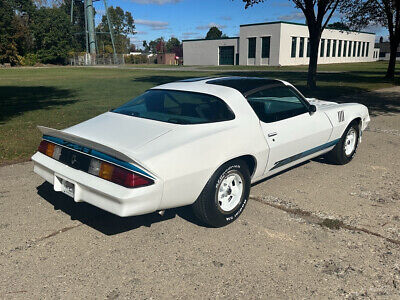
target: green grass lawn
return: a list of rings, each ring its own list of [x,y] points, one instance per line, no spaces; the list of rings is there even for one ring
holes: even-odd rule
[[[318,89],[314,91],[307,91],[306,86],[306,72],[293,72],[306,67],[280,68],[281,72],[270,72],[269,68],[250,68],[251,72],[246,72],[249,68],[243,68],[243,72],[229,72],[233,69],[225,68],[218,72],[209,71],[201,72],[189,72],[149,70],[132,70],[125,68],[73,68],[69,67],[0,69],[0,164],[24,160],[28,159],[35,151],[40,141],[41,135],[35,126],[40,125],[61,129],[81,122],[120,105],[143,92],[147,89],[159,84],[186,78],[218,75],[222,75],[274,77],[286,80],[294,84],[309,97],[318,97],[322,99],[333,99],[338,97],[385,87],[389,87],[396,83],[388,82],[383,79],[387,63],[373,63],[330,65],[320,66],[319,70],[342,71],[346,72],[337,74],[318,74]]]

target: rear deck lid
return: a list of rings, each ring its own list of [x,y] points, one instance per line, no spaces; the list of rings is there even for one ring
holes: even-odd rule
[[[123,153],[127,156],[132,158],[135,150],[145,145],[153,140],[174,129],[175,124],[166,123],[145,119],[130,116],[108,112],[89,120],[63,130],[62,131],[41,127],[40,128],[43,133],[47,135],[63,138],[69,141],[84,144],[89,147],[88,143],[95,146],[100,151],[102,147],[106,148],[108,153],[112,149],[119,153]]]

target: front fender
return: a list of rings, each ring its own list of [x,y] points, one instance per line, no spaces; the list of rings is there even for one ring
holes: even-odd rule
[[[360,127],[361,132],[365,130],[368,125],[370,118],[367,107],[361,104],[353,103],[345,103],[347,104],[342,104],[332,107],[325,111],[326,114],[332,123],[333,129],[330,140],[334,140],[340,138],[343,134],[345,130],[349,125],[353,121],[357,119],[361,120]]]

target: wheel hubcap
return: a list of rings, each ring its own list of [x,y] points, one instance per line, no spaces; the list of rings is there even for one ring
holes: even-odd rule
[[[217,194],[217,199],[220,209],[225,212],[229,212],[233,210],[240,202],[243,192],[243,180],[241,176],[237,173],[229,173],[221,182],[218,188]]]
[[[346,137],[344,145],[344,150],[346,155],[349,156],[352,154],[355,149],[357,138],[357,134],[356,132],[352,127],[347,134]]]

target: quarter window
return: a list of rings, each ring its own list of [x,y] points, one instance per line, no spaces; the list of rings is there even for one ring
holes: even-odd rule
[[[293,89],[286,86],[282,87],[271,87],[247,96],[247,99],[250,105],[261,121],[267,123],[274,122],[296,116],[308,112],[306,105],[303,102],[300,95]]]

